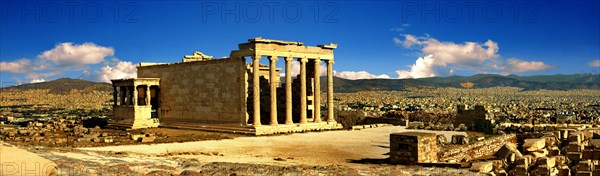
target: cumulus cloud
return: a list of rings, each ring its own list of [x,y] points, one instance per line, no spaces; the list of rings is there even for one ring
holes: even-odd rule
[[[395,44],[407,48],[413,48],[418,47],[424,56],[417,59],[415,64],[411,65],[409,70],[397,70],[398,78],[420,78],[438,76],[448,76],[453,75],[455,70],[472,70],[476,72],[485,72],[485,70],[497,70],[505,72],[524,72],[550,69],[552,66],[539,61],[526,61],[514,58],[503,61],[498,53],[499,49],[498,43],[488,39],[485,43],[469,42],[460,43],[448,42],[443,42],[429,36],[421,37],[406,34],[403,39],[397,37],[393,38]]]
[[[431,54],[424,57],[419,57],[416,61],[416,63],[411,66],[409,70],[397,70],[396,72],[401,79],[408,78],[419,78],[428,77],[441,76],[445,76],[453,74],[453,71],[446,68],[445,65],[435,60],[435,58]]]
[[[392,78],[390,76],[385,74],[377,75],[369,73],[365,71],[343,71],[339,72],[335,71],[334,74],[334,76],[342,78],[354,80],[359,79],[388,79]]]
[[[57,44],[52,50],[45,51],[37,57],[41,59],[50,61],[60,66],[64,66],[75,65],[95,64],[99,63],[103,61],[105,57],[114,55],[114,48],[99,46],[93,43],[86,43],[79,45],[68,42]]]
[[[110,82],[111,78],[112,79],[137,78],[137,70],[136,65],[130,62],[123,61],[119,61],[116,65],[112,66],[107,65],[103,67],[93,75],[97,76],[97,80],[104,82]]]
[[[97,78],[91,79],[97,81],[111,78],[112,77],[120,77],[119,75],[131,76],[131,70],[126,64],[133,65],[130,63],[119,63],[120,60],[112,57],[112,60],[105,60],[107,57],[114,56],[114,49],[110,47],[100,46],[89,42],[81,44],[76,44],[69,42],[56,44],[52,49],[41,52],[36,59],[31,60],[26,58],[10,62],[0,62],[0,71],[21,74],[25,75],[26,79],[14,77],[14,79],[20,82],[28,82],[32,83],[37,82],[42,82],[46,80],[50,77],[59,76],[66,70],[84,71],[84,74],[90,75],[88,70],[89,66],[100,64],[107,65],[99,71],[97,71],[99,77],[101,72],[104,78],[104,79]]]
[[[505,71],[512,72],[525,72],[534,71],[545,70],[551,68],[552,66],[539,61],[522,61],[524,60],[517,59],[511,58],[513,59],[508,59],[507,63],[506,61]]]
[[[0,62],[0,72],[23,73],[25,73],[29,71],[31,65],[31,61],[28,59],[21,59],[16,61],[10,62]]]
[[[596,60],[593,60],[588,63],[588,66],[593,67],[600,67],[600,59]]]

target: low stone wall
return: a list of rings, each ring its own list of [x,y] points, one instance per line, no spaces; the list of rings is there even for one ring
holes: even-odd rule
[[[493,155],[497,151],[506,143],[516,143],[516,134],[508,134],[506,135],[496,136],[480,141],[471,144],[465,145],[458,145],[450,146],[439,151],[438,154],[440,161],[449,161],[453,160],[458,162],[464,160],[469,161],[480,157]]]

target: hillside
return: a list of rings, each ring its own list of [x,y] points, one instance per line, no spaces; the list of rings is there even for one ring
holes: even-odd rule
[[[589,89],[600,89],[600,74],[551,75],[518,76],[514,75],[505,76],[490,74],[477,74],[479,75],[467,76],[433,77],[429,78],[411,79],[379,79],[357,80],[351,80],[340,78],[334,78],[334,90],[337,92],[352,92],[366,90],[402,90],[411,87],[454,87],[459,88],[464,86],[464,83],[470,83],[475,88],[483,88],[503,86],[518,87],[527,90],[537,90],[541,89],[554,90]]]
[[[474,88],[484,88],[502,86],[519,87],[528,90],[536,90],[540,89],[557,90],[586,89],[600,89],[600,74],[548,75],[520,76],[512,75],[505,76],[490,74],[478,74],[471,76],[461,76],[437,77],[414,79],[372,79],[352,80],[336,77],[334,77],[334,91],[339,92],[373,91],[402,90],[412,87],[453,87],[460,88],[470,84]],[[25,84],[17,86],[9,87],[2,89],[19,89],[23,90],[34,89],[49,89],[51,93],[66,93],[73,89],[82,90],[112,91],[109,83],[101,83],[78,79],[62,78],[56,80],[39,83]],[[322,84],[322,90],[326,90],[326,84]],[[327,80],[323,76],[321,80]]]
[[[64,94],[69,92],[74,89],[79,90],[88,90],[107,91],[111,91],[111,85],[107,83],[92,82],[86,80],[66,78],[63,78],[50,81],[38,83],[25,84],[3,88],[1,89],[17,89],[21,90],[42,89],[50,89],[49,93]]]

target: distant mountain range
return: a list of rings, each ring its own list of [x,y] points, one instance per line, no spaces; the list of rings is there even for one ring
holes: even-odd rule
[[[45,82],[25,84],[3,88],[1,89],[18,89],[22,90],[35,89],[50,89],[49,93],[68,93],[73,89],[84,90],[111,91],[112,87],[110,83],[102,83],[79,79],[63,78]]]
[[[510,75],[506,76],[490,74],[477,74],[479,75],[467,76],[433,77],[429,78],[411,79],[374,79],[352,80],[334,77],[334,91],[339,92],[374,91],[403,90],[410,87],[445,87],[468,88],[483,88],[503,86],[519,87],[525,90],[537,90],[541,89],[554,90],[589,89],[600,89],[600,74],[546,75],[522,76]],[[1,89],[50,89],[50,93],[66,93],[73,89],[84,90],[110,91],[112,89],[110,83],[101,83],[78,79],[63,78],[55,80],[39,83],[24,84],[16,86],[8,87]],[[326,89],[325,81],[322,81],[322,90]],[[324,76],[321,80],[327,80]]]
[[[352,92],[366,90],[403,90],[409,87],[448,87],[465,88],[469,87],[474,88],[483,88],[503,86],[518,87],[528,90],[537,90],[541,89],[554,90],[589,89],[600,89],[600,74],[582,74],[564,75],[560,74],[552,75],[545,75],[523,76],[510,75],[506,76],[491,74],[479,74],[471,76],[461,76],[439,77],[435,77],[415,79],[375,79],[351,80],[340,78],[334,78],[334,90],[337,92]]]

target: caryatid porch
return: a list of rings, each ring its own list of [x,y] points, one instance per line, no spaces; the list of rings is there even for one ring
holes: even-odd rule
[[[158,127],[159,125],[158,114],[157,112],[159,108],[158,102],[159,100],[158,96],[159,92],[159,78],[135,78],[131,79],[124,79],[112,80],[113,90],[113,121],[111,125],[116,126],[120,126],[135,129],[139,128]]]
[[[321,130],[339,129],[343,127],[335,121],[334,116],[333,87],[333,74],[332,66],[334,63],[333,50],[338,46],[335,44],[313,46],[305,46],[300,42],[292,42],[259,38],[249,39],[249,43],[244,43],[239,45],[239,50],[231,51],[231,59],[243,59],[250,56],[252,68],[248,80],[252,80],[251,86],[253,91],[247,93],[252,95],[251,106],[252,112],[247,111],[248,113],[244,122],[252,121],[252,125],[256,130],[256,134],[266,134],[292,132],[297,131]],[[261,121],[260,74],[260,60],[264,55],[269,61],[269,72],[268,76],[270,97],[269,110],[270,111],[268,124],[262,124]],[[280,75],[276,72],[276,63],[281,57],[285,64],[285,114],[278,114],[277,90],[279,82],[276,81]],[[292,93],[292,82],[291,63],[295,60],[300,61],[300,71],[299,75],[300,89],[300,101],[298,102],[293,102]],[[326,103],[327,111],[323,120],[321,116],[321,92],[320,88],[321,82],[320,78],[321,74],[320,68],[323,61],[325,62],[327,70],[327,99]],[[313,95],[308,97],[307,93],[307,76],[311,78]],[[299,120],[295,124],[293,121],[294,114],[293,113],[294,106],[298,106],[299,102]],[[308,120],[308,110],[312,110],[312,122]],[[286,120],[283,122],[278,121],[278,117],[284,115]],[[309,64],[312,69],[307,71],[307,64]]]

